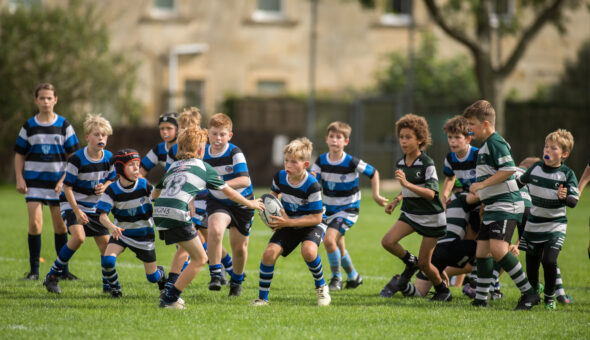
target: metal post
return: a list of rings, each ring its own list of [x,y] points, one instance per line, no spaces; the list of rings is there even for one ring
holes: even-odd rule
[[[307,105],[306,135],[313,143],[315,138],[316,108],[315,88],[316,66],[316,56],[317,34],[317,14],[318,0],[310,0],[310,29],[309,52],[309,91]]]

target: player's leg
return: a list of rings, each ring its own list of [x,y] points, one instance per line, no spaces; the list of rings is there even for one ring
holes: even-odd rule
[[[233,270],[231,275],[229,296],[241,296],[241,285],[244,279],[244,272],[248,254],[248,248],[249,236],[244,235],[236,226],[229,229],[229,236],[233,257]]]
[[[302,255],[313,277],[319,306],[327,306],[331,303],[331,298],[329,294],[329,289],[324,279],[321,259],[318,253],[319,242],[321,242],[321,236],[317,236],[318,239],[311,240],[309,234],[301,245],[301,249]]]
[[[418,262],[419,267],[432,283],[435,289],[435,294],[432,299],[434,301],[451,301],[452,298],[451,293],[445,282],[443,282],[438,269],[432,263],[432,256],[438,240],[436,237],[423,237],[419,251]],[[441,268],[441,270],[445,268]]]
[[[478,237],[476,249],[476,269],[477,281],[475,289],[476,293],[472,304],[475,306],[481,306],[483,307],[488,306],[488,297],[490,285],[492,281],[494,261],[491,255],[489,233],[489,226],[483,224]]]
[[[555,290],[556,286],[555,284],[557,276],[557,260],[560,250],[555,247],[553,243],[548,242],[545,246],[543,251],[542,260],[543,267],[544,273],[545,287],[544,292],[544,301],[546,309],[555,309]]]
[[[338,224],[335,219],[333,222],[328,224],[328,226],[324,240],[324,247],[325,247],[332,275],[330,280],[329,289],[332,291],[342,290],[342,276],[340,271],[342,254],[339,245],[339,241],[343,239],[342,235],[338,229]]]
[[[43,218],[43,207],[41,202],[31,201],[27,201],[28,221],[28,243],[29,255],[30,271],[25,274],[25,280],[37,280],[39,277],[39,261],[41,249],[41,237]]]
[[[122,246],[114,242],[109,242],[106,248],[101,260],[102,274],[103,278],[109,286],[109,289],[102,291],[106,292],[110,292],[112,296],[117,298],[122,296],[120,286],[118,279],[118,274],[116,270],[116,258],[126,249]]]
[[[221,290],[221,270],[222,266],[221,262],[222,248],[222,244],[224,233],[227,227],[231,222],[231,217],[227,213],[221,212],[216,212],[208,216],[208,245],[207,250],[211,280],[209,284],[209,290]]]
[[[203,247],[201,241],[195,237],[189,240],[178,242],[179,246],[188,252],[191,257],[191,261],[187,267],[182,271],[175,284],[171,287],[167,287],[165,295],[162,299],[164,303],[159,305],[163,308],[166,304],[173,305],[178,301],[182,292],[196,276],[200,270],[202,266],[206,264],[207,260],[207,255]]]
[[[172,287],[180,275],[182,269],[188,266],[188,263],[187,263],[189,255],[186,250],[176,245],[176,250],[172,260],[165,286],[168,287]],[[185,265],[186,262],[186,266]]]
[[[54,232],[54,244],[57,255],[62,247],[66,244],[68,240],[67,231],[67,227],[62,217],[59,205],[49,205]],[[70,273],[68,265],[61,274],[59,278],[62,280],[64,279],[69,280],[76,280],[78,279],[74,274]]]
[[[418,265],[418,259],[412,254],[404,249],[399,242],[401,239],[414,232],[414,230],[408,223],[403,221],[400,218],[384,236],[381,242],[383,247],[392,254],[401,259],[406,266],[405,269],[397,280],[397,287],[401,289],[405,288],[406,285],[419,268]]]
[[[93,237],[101,256],[101,264],[105,253],[110,237],[109,235],[95,235]],[[103,292],[107,293],[111,292],[111,286],[109,283],[107,278],[101,270],[102,279],[103,285]]]
[[[522,295],[515,309],[529,309],[539,302],[540,299],[535,289],[531,285],[525,274],[519,261],[512,253],[508,251],[509,242],[502,238],[498,237],[490,239],[490,250],[495,261],[506,271],[522,293]],[[504,221],[504,226],[507,231],[506,234],[508,234],[510,228],[506,225],[508,221]],[[513,233],[516,224],[514,222],[514,226],[511,228]]]
[[[252,305],[258,306],[267,305],[268,303],[270,286],[274,275],[275,264],[279,256],[283,253],[283,249],[279,243],[270,242],[264,252],[261,261],[259,269],[259,291],[258,298],[253,301]]]
[[[559,266],[557,267],[556,286],[556,291],[557,301],[562,304],[572,304],[573,302],[572,298],[565,292],[563,284],[563,280]]]
[[[72,211],[65,215],[69,226],[68,228],[71,236],[67,243],[60,251],[49,272],[46,276],[43,284],[49,292],[62,293],[58,283],[58,275],[68,264],[68,263],[74,254],[81,246],[85,242],[86,236],[83,225],[76,224],[76,218]]]
[[[157,283],[159,291],[161,292],[165,289],[166,277],[165,271],[163,266],[158,266],[156,261],[148,262],[144,261],[144,267],[146,275],[147,280],[152,283]]]

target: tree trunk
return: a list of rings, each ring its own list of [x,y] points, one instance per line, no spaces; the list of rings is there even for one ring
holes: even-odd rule
[[[504,133],[505,125],[505,97],[503,89],[504,78],[497,73],[493,68],[489,50],[483,49],[474,55],[477,80],[481,98],[490,102],[494,108],[496,113],[495,129],[501,134]]]

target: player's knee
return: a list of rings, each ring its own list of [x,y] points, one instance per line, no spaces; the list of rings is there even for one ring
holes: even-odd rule
[[[103,256],[101,263],[102,267],[106,269],[110,269],[115,267],[116,259],[116,257],[114,256]]]
[[[545,258],[543,259],[542,260],[542,264],[544,269],[548,269],[555,270],[557,269],[557,260],[552,258]]]
[[[394,246],[395,242],[387,234],[382,238],[381,243],[382,247],[386,249],[390,249]]]

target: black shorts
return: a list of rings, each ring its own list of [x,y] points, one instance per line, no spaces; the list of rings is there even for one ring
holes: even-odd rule
[[[343,235],[345,235],[346,231],[348,231],[352,226],[347,223],[346,219],[345,219],[341,217],[334,218],[328,225],[325,220],[323,224],[327,224],[328,228],[336,229],[337,230]]]
[[[198,236],[196,229],[192,226],[181,226],[183,227],[178,227],[167,229],[163,229],[159,230],[159,239],[164,240],[166,245],[175,244],[181,242],[188,241]]]
[[[85,236],[89,237],[109,235],[109,230],[100,223],[99,218],[99,214],[93,213],[86,213],[89,220],[87,224],[83,225]],[[73,210],[65,210],[62,214],[62,218],[63,218],[68,228],[68,234],[69,232],[69,227],[73,225],[79,225],[80,223],[78,222]]]
[[[43,204],[43,205],[52,206],[59,206],[60,204],[59,200],[51,200],[36,198],[25,198],[26,202],[39,202]]]
[[[482,224],[478,235],[477,240],[487,241],[491,239],[502,240],[510,244],[511,242],[514,231],[517,225],[517,220],[505,220],[503,221],[496,221],[489,224]]]
[[[523,236],[524,235],[524,231],[530,212],[531,207],[525,207],[524,214],[523,212],[522,220],[518,223],[517,227],[518,233],[519,238]]]
[[[477,244],[475,240],[460,240],[458,239],[450,242],[440,243],[435,247],[431,260],[431,262],[438,270],[441,274],[445,268],[449,266],[459,268],[463,268],[467,263],[471,263],[475,257],[476,248]],[[428,280],[427,276],[422,272],[420,270],[416,277],[424,280]]]
[[[116,244],[124,248],[128,248],[135,253],[136,257],[143,262],[149,263],[157,261],[156,260],[156,255],[155,250],[146,250],[134,247],[127,244],[121,240],[118,240],[114,239],[111,235],[110,241],[109,239],[109,244]]]
[[[282,247],[283,250],[282,255],[284,257],[288,256],[299,244],[305,241],[311,241],[315,243],[319,246],[321,244],[324,234],[324,229],[318,225],[319,226],[296,228],[287,227],[279,229],[274,232],[269,242],[270,243],[275,243]]]
[[[249,236],[250,230],[252,226],[254,215],[254,210],[245,207],[240,205],[236,205],[228,206],[213,198],[207,198],[207,215],[208,217],[215,213],[223,213],[230,216],[231,220],[229,228],[236,227],[241,234],[245,236]]]

